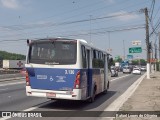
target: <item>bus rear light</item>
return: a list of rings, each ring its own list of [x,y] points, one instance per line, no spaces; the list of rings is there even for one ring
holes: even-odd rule
[[[29,75],[27,71],[26,72],[26,86],[30,86],[30,84]]]
[[[74,87],[75,89],[79,89],[80,87],[80,71],[78,71],[76,75],[75,84],[74,82]]]

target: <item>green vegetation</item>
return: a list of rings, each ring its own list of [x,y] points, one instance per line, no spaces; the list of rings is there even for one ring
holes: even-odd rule
[[[114,62],[120,62],[121,63],[123,61],[122,58],[117,58],[119,59],[115,59]]]
[[[132,60],[132,65],[146,65],[146,61],[143,59],[139,59],[141,60]]]
[[[156,62],[156,65],[157,69],[156,67],[157,71],[160,71],[160,62]]]
[[[3,59],[10,60],[25,60],[26,56],[24,55],[14,53],[10,53],[5,51],[0,51],[0,60],[5,60]]]

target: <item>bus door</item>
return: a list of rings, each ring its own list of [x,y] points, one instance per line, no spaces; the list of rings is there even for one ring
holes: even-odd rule
[[[92,74],[91,63],[91,54],[89,49],[87,49],[86,52],[87,66],[88,72],[87,77],[88,75],[87,84],[87,97],[89,97],[91,93],[92,80],[91,82],[92,78]]]
[[[104,90],[107,89],[108,75],[108,66],[107,59],[107,55],[104,54],[104,89],[103,87]]]
[[[81,81],[82,93],[83,98],[87,98],[89,97],[91,93],[92,79],[92,74],[91,63],[90,58],[91,60],[91,54],[89,49],[85,48],[85,46],[82,46],[82,62],[83,70],[81,71],[82,73]]]

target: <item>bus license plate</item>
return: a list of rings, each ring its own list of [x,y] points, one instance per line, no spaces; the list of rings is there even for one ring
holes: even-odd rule
[[[56,93],[48,92],[46,94],[47,97],[56,97]]]

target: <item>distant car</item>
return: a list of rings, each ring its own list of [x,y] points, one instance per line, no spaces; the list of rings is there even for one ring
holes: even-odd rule
[[[129,66],[132,72],[133,68],[133,65],[129,65]]]
[[[134,68],[132,72],[133,74],[137,74],[141,75],[141,71],[140,68]]]
[[[123,73],[131,73],[131,68],[128,66],[124,66],[123,69]]]
[[[117,77],[118,76],[118,72],[115,68],[111,68],[111,77]]]
[[[146,66],[142,66],[141,69],[141,71],[146,71]]]

